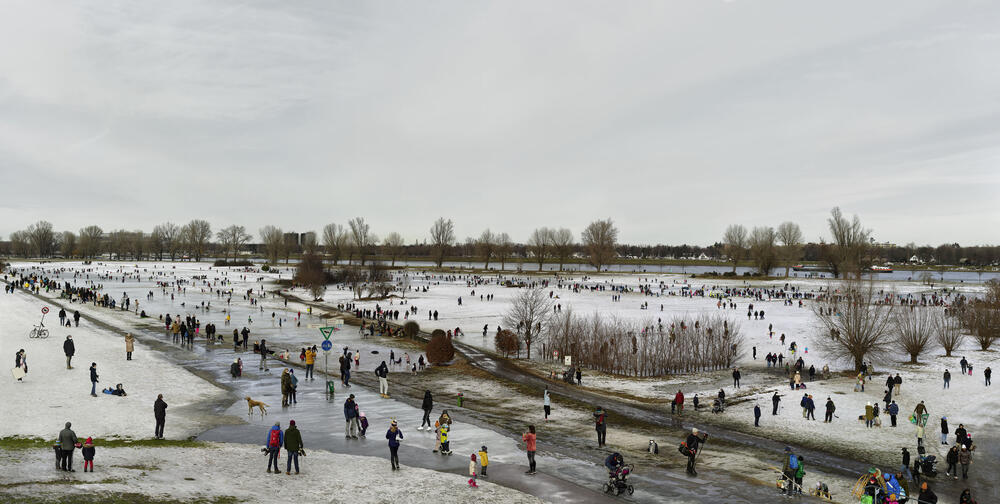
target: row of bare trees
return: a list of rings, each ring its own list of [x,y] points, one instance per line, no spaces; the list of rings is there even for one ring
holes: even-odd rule
[[[749,233],[744,226],[738,224],[728,226],[723,237],[723,249],[729,260],[733,265],[733,273],[740,261],[749,256],[759,275],[769,275],[771,270],[781,264],[785,265],[785,276],[788,276],[791,265],[800,260],[803,253],[803,235],[798,224],[788,221],[779,225],[777,229],[767,226],[754,227]]]
[[[210,251],[212,234],[211,227],[207,221],[195,219],[182,226],[168,222],[157,226],[148,234],[140,230],[128,230],[122,229],[106,232],[101,227],[94,225],[83,227],[76,233],[71,231],[55,232],[51,223],[40,221],[23,230],[16,231],[10,235],[10,253],[15,256],[32,257],[50,257],[58,253],[67,258],[76,257],[87,259],[97,258],[106,253],[117,259],[138,259],[150,258],[161,260],[166,256],[173,260],[179,255],[188,255],[198,261]],[[231,253],[236,254],[252,237],[246,234],[242,226],[231,226],[218,233],[217,237],[227,257]]]

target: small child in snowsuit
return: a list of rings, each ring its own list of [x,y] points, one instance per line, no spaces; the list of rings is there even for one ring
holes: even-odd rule
[[[468,485],[475,488],[479,486],[477,485],[476,460],[476,454],[472,453],[470,458],[469,471],[470,478],[468,481]]]
[[[450,455],[451,453],[449,447],[450,442],[448,436],[449,432],[449,428],[446,424],[439,426],[440,453],[443,455]]]
[[[91,437],[88,437],[85,442],[82,449],[82,453],[84,460],[84,472],[87,472],[89,466],[89,472],[93,472],[93,461],[95,453],[95,449],[93,445],[93,441]]]
[[[478,454],[479,461],[480,465],[480,476],[486,479],[487,475],[488,459],[487,446],[483,445],[480,450]]]
[[[361,429],[360,430],[360,435],[363,439],[367,430],[369,423],[364,413],[365,412],[359,412],[359,420]]]

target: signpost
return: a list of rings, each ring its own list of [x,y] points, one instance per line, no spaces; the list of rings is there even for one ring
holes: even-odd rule
[[[330,352],[332,348],[332,343],[330,339],[334,331],[339,330],[339,328],[334,326],[328,326],[324,327],[320,327],[319,329],[324,339],[321,345],[321,347],[324,352],[324,370],[327,377],[327,388],[328,398],[332,398],[334,391],[334,384],[332,380],[329,380],[328,367],[328,361]]]

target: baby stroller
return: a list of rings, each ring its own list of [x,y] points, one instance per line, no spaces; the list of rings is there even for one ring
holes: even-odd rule
[[[631,495],[634,493],[634,487],[628,483],[628,477],[634,470],[634,464],[620,465],[613,472],[609,472],[609,480],[604,486],[604,491],[608,494],[621,495],[624,491]]]
[[[712,413],[721,413],[725,411],[725,405],[723,401],[716,397],[713,401]]]

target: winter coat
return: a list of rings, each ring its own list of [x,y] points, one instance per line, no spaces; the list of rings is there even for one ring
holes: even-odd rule
[[[79,442],[75,433],[75,432],[71,430],[68,424],[65,428],[61,431],[59,435],[59,443],[62,450],[70,451],[75,449],[75,445]]]
[[[922,504],[937,504],[938,500],[937,496],[933,491],[929,489],[921,491],[918,497],[918,501]]]
[[[291,377],[287,371],[282,374],[280,381],[281,387],[281,391],[284,395],[290,393],[291,387]]]
[[[891,403],[888,408],[887,411],[888,414],[893,416],[898,415],[899,409],[897,404],[893,403]]]
[[[270,446],[271,432],[276,431],[278,432],[278,447],[280,447],[283,443],[284,438],[284,434],[281,430],[279,426],[275,425],[270,428],[265,439],[265,446],[272,448],[277,448]]]
[[[71,357],[75,354],[75,345],[72,339],[65,339],[63,346],[64,352],[66,356]]]
[[[126,352],[134,352],[134,340],[135,340],[134,336],[130,335],[126,335],[125,338]]]
[[[684,397],[683,393],[679,392],[675,395],[675,404],[679,405],[683,405],[684,403]]]
[[[703,442],[703,438],[698,436],[691,432],[686,439],[686,446],[694,452],[697,452],[700,443]]]
[[[430,391],[425,391],[425,395],[424,395],[421,407],[424,411],[429,411],[433,409],[433,399]]]
[[[303,447],[303,445],[300,432],[295,425],[290,425],[286,430],[284,434],[284,439],[283,441],[284,447],[287,451],[292,453],[300,451]]]
[[[346,420],[350,420],[358,416],[357,404],[353,400],[349,399],[344,403],[344,414]]]
[[[400,444],[399,440],[403,439],[403,433],[397,428],[394,432],[391,428],[387,430],[386,437],[388,441],[388,446],[393,447],[398,447]]]
[[[927,411],[925,406],[923,403],[919,403],[921,404],[918,404],[914,411],[914,413],[918,418],[923,415]]]
[[[471,461],[470,459],[469,470],[469,476],[475,476],[476,472],[476,462],[473,458]]]
[[[489,462],[488,457],[488,453],[482,450],[478,452],[478,458],[482,467],[487,467]]]
[[[305,363],[308,365],[314,365],[317,352],[311,349],[307,349],[305,353]]]
[[[530,433],[530,432],[522,435],[522,439],[526,444],[526,451],[532,452],[536,450],[536,434]]]
[[[949,371],[945,371],[943,375],[944,381],[950,381],[951,377],[951,375]]]
[[[835,411],[835,406],[832,400],[833,399],[829,399],[826,403],[825,407],[827,412],[832,413]]]
[[[874,419],[874,411],[873,406],[869,405],[866,405],[865,409],[865,413],[864,417],[866,421],[870,421]]]
[[[375,369],[375,373],[378,378],[387,378],[388,372],[388,367],[384,361]]]
[[[96,367],[91,367],[90,370],[90,381],[93,382],[98,382],[98,375],[96,369]]]
[[[959,451],[956,446],[948,451],[946,455],[946,462],[950,464],[954,464],[958,463],[959,459]]]
[[[941,433],[943,434],[947,434],[950,432],[949,429],[948,424],[946,419],[942,418],[940,423],[941,427]]]
[[[163,400],[158,398],[154,403],[154,415],[156,419],[165,419],[165,412],[168,406]]]
[[[956,438],[956,441],[960,444],[964,444],[965,440],[968,436],[967,430],[963,427],[958,427],[960,428],[955,429],[954,433]]]
[[[969,465],[971,462],[971,451],[967,449],[963,450],[959,450],[958,455],[958,463],[965,465]]]
[[[96,450],[92,445],[88,446],[85,446],[81,449],[84,460],[92,461],[94,458]]]

